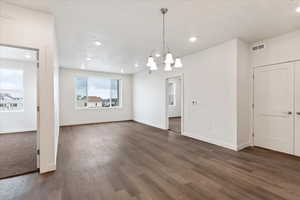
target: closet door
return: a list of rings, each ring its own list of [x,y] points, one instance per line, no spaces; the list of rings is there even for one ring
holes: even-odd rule
[[[255,69],[254,76],[254,145],[257,146],[291,154],[294,153],[294,91],[294,75],[293,64],[280,64],[277,65],[259,68]]]
[[[295,64],[295,113],[296,111],[295,118],[295,155],[300,156],[300,62],[296,63]]]

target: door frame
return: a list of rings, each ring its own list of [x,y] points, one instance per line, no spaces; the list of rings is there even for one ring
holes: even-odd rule
[[[37,167],[38,171],[40,168],[40,108],[40,97],[39,93],[40,89],[39,79],[40,71],[39,72],[41,59],[40,57],[41,53],[41,48],[28,47],[22,46],[17,45],[5,44],[0,43],[0,46],[15,48],[28,50],[35,51],[36,51],[37,55],[36,70],[36,79],[37,83],[36,88],[37,103],[36,112],[37,116],[36,123],[37,134],[36,135],[36,145]]]
[[[168,131],[169,129],[168,105],[169,107],[168,100],[168,79],[175,78],[180,78],[181,80],[181,131],[180,135],[183,135],[184,133],[184,75],[183,73],[179,73],[181,74],[167,76],[165,79],[165,113],[165,126]]]
[[[255,70],[260,69],[258,68],[270,67],[282,64],[287,64],[292,63],[293,72],[294,70],[295,72],[295,67],[297,62],[300,62],[300,60],[291,60],[289,61],[276,63],[258,66],[252,66],[251,73],[250,86],[251,84],[250,93],[251,101],[250,99],[251,104],[250,115],[251,115],[250,119],[251,129],[251,133],[249,137],[250,139],[250,145],[253,147],[255,147],[254,136],[255,138],[254,126],[255,128],[255,103],[254,105],[255,99],[255,86],[254,88],[255,82]],[[294,90],[293,98],[294,98],[293,112],[294,118],[293,117],[294,123],[293,127],[294,131],[294,139],[295,137],[295,95],[295,74],[294,72],[293,82],[294,86],[293,90]],[[289,155],[294,155],[295,153],[295,139],[294,141],[294,153]]]

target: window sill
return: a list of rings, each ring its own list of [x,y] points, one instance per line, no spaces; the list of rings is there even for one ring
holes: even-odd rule
[[[121,106],[117,106],[119,107],[106,107],[92,108],[81,108],[75,107],[76,110],[90,110],[94,111],[109,110],[118,110],[124,108]]]
[[[0,113],[20,113],[25,111],[23,110],[13,110],[9,111],[0,111]]]

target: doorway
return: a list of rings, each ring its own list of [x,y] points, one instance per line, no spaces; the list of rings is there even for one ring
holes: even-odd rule
[[[167,114],[167,118],[168,130],[177,134],[181,134],[183,129],[182,125],[183,119],[183,111],[182,113],[183,107],[183,99],[182,84],[183,86],[182,80],[182,76],[178,76],[174,77],[171,77],[167,79],[166,84]]]
[[[0,45],[0,153],[0,179],[6,178],[29,173],[37,171],[39,159],[37,154],[39,133],[38,130],[38,84],[38,50],[8,46],[6,45]]]

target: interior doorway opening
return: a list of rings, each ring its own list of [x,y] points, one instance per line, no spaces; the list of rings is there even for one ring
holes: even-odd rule
[[[39,140],[38,121],[38,69],[39,61],[38,63],[39,54],[38,50],[33,49],[16,47],[5,45],[0,45],[0,153],[0,179],[21,175],[37,171],[39,166],[38,144]]]
[[[168,130],[173,132],[177,134],[181,134],[183,129],[183,93],[182,89],[183,87],[183,83],[182,76],[178,76],[174,77],[171,77],[167,79],[166,84],[167,114],[167,124]]]

